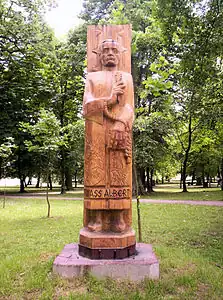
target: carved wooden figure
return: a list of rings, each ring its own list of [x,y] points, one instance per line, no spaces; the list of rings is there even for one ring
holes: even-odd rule
[[[94,259],[123,258],[135,254],[135,232],[131,229],[132,217],[131,205],[132,199],[132,129],[134,114],[134,97],[131,70],[131,55],[130,51],[131,35],[131,27],[127,25],[120,25],[112,26],[89,26],[88,31],[88,73],[86,81],[83,105],[83,111],[85,119],[85,156],[84,179],[84,228],[80,231],[79,254]]]

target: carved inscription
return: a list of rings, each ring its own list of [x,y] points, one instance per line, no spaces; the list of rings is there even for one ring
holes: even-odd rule
[[[130,196],[130,189],[128,188],[121,188],[99,189],[89,189],[85,188],[84,191],[84,196],[85,198],[96,199],[107,199],[105,198],[112,199],[122,199],[129,198]]]

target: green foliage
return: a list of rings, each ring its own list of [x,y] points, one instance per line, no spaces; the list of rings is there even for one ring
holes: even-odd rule
[[[0,145],[0,159],[3,160],[7,160],[12,153],[13,148],[15,148],[15,146],[13,142],[14,142],[14,139],[9,137],[9,139],[8,137],[4,143]]]
[[[31,134],[32,138],[29,140],[25,141],[25,145],[28,147],[29,151],[33,151],[45,155],[52,151],[55,152],[59,149],[59,146],[63,144],[63,139],[60,133],[60,124],[53,112],[47,111],[41,108],[39,117],[36,124],[32,125],[29,123],[20,122],[21,130],[26,131]]]
[[[169,169],[168,165],[177,166],[175,171],[180,170],[179,164],[183,165],[183,178],[185,182],[191,163],[199,162],[193,155],[196,141],[203,137],[203,133],[213,129],[213,123],[218,118],[222,118],[222,108],[220,99],[222,94],[222,64],[221,60],[222,36],[222,6],[219,2],[214,0],[206,2],[198,1],[177,1],[173,0],[157,1],[141,1],[137,0],[129,1],[116,0],[112,1],[98,1],[88,0],[84,2],[83,19],[89,23],[116,24],[124,24],[131,23],[133,27],[132,54],[132,72],[134,80],[136,115],[136,130],[138,134],[134,134],[137,162],[138,166],[148,167],[155,165],[159,174],[163,173],[162,168]],[[165,148],[153,137],[157,129],[153,121],[156,117],[155,113],[164,113],[163,119],[167,118],[172,124],[164,123],[167,127],[168,136],[161,128],[161,135],[165,142]],[[213,158],[216,151],[212,148],[204,155],[208,156],[209,164],[215,165],[215,175],[217,165]],[[157,158],[158,163],[154,164],[154,153],[158,153]],[[148,115],[152,121],[146,126]],[[145,129],[139,130],[140,124],[144,124]],[[204,159],[199,151],[200,161]],[[217,110],[217,116],[212,112]]]
[[[23,181],[33,167],[31,163],[32,159],[24,144],[26,138],[26,134],[19,131],[20,121],[26,122],[33,121],[38,113],[38,108],[49,101],[53,92],[51,82],[49,78],[49,68],[48,63],[54,49],[53,33],[44,22],[42,16],[45,4],[51,4],[47,1],[14,1],[1,1],[1,17],[0,50],[0,85],[1,89],[0,98],[0,143],[4,143],[5,138],[12,137],[16,146],[10,159],[11,168],[7,176],[19,177]]]
[[[52,31],[46,24],[43,19],[43,15],[46,5],[50,6],[54,5],[54,1],[37,0],[29,2],[25,0],[19,1],[15,1],[2,1],[1,4],[0,62],[0,85],[1,89],[0,98],[0,144],[4,143],[5,138],[13,136],[16,146],[11,159],[15,160],[13,171],[8,175],[18,177],[24,179],[27,175],[31,176],[39,174],[40,170],[44,170],[40,159],[45,160],[44,149],[55,150],[55,144],[60,147],[60,154],[57,155],[56,165],[54,170],[59,169],[60,162],[64,161],[65,143],[59,144],[54,133],[53,128],[48,128],[46,123],[44,124],[38,121],[39,128],[35,127],[35,134],[36,140],[33,144],[29,131],[21,133],[19,129],[21,121],[32,126],[36,124],[40,112],[44,109],[54,112],[58,120],[60,128],[60,135],[63,135],[66,126],[70,123],[74,124],[80,117],[83,89],[83,75],[85,55],[85,42],[80,40],[80,36],[83,36],[81,27],[70,34],[68,42],[62,44],[56,40]],[[51,130],[51,134],[48,139],[41,141],[41,134],[38,135],[38,130],[46,135],[46,131]],[[32,151],[28,153],[27,148],[27,144]],[[42,159],[37,152],[42,153]],[[59,158],[63,155],[63,159]]]
[[[81,16],[85,23],[70,31],[66,42],[59,42],[43,20],[43,12],[47,5],[53,6],[55,1],[39,0],[30,1],[24,0],[7,1],[3,0],[0,4],[1,17],[0,50],[0,145],[4,145],[7,138],[13,137],[15,146],[7,160],[11,164],[7,174],[21,178],[39,174],[41,168],[41,160],[38,151],[28,152],[24,142],[31,147],[31,133],[19,131],[20,121],[34,126],[38,121],[39,112],[43,109],[53,112],[59,122],[61,140],[54,162],[54,174],[63,183],[64,177],[70,177],[75,174],[82,178],[83,166],[83,124],[81,114],[86,62],[86,40],[87,24],[132,24],[132,73],[134,81],[136,119],[134,132],[137,168],[152,168],[154,174],[158,177],[179,172],[182,166],[184,182],[188,174],[196,173],[198,177],[203,172],[205,177],[223,174],[222,153],[222,74],[222,4],[216,0],[206,2],[200,1],[150,0],[84,0]],[[33,149],[37,146],[32,144]]]
[[[139,117],[136,119],[133,131],[134,131],[135,148],[136,154],[136,161],[139,166],[144,168],[149,167],[156,168],[156,165],[160,159],[164,157],[168,147],[166,142],[164,138],[167,134],[169,130],[168,124],[169,120],[165,116],[160,113],[155,113],[148,117]],[[156,149],[156,151],[153,150]]]
[[[161,94],[166,92],[173,87],[173,81],[171,81],[171,75],[173,75],[176,71],[175,69],[171,68],[168,69],[169,64],[167,60],[166,60],[164,56],[160,56],[159,58],[158,56],[157,62],[153,62],[150,66],[149,68],[152,73],[143,83],[145,87],[145,88],[141,93],[140,97],[144,99],[146,98],[150,95],[151,96],[157,97],[163,95]]]

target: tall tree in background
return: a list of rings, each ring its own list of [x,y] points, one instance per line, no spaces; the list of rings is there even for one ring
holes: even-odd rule
[[[182,124],[176,128],[180,129],[177,135],[182,146],[183,159],[182,163],[183,167],[182,169],[183,191],[187,192],[186,181],[188,160],[193,142],[195,132],[208,120],[206,111],[207,109],[205,97],[207,89],[212,89],[218,79],[218,73],[217,62],[221,54],[223,40],[222,36],[223,20],[223,7],[219,1],[214,0],[205,2],[203,1],[180,1],[182,2],[167,0],[169,1],[158,1],[158,17],[162,19],[162,29],[168,46],[169,52],[179,63],[178,75],[177,80],[175,96],[175,110],[176,122]],[[209,108],[215,105],[215,102],[209,98]]]
[[[83,78],[85,58],[85,48],[83,42],[81,42],[81,30],[79,29],[70,33],[70,37],[67,42],[61,43],[56,40],[53,33],[45,23],[42,16],[44,11],[45,4],[52,4],[53,1],[1,1],[1,11],[0,53],[0,86],[1,90],[0,97],[1,119],[0,117],[1,144],[9,137],[13,137],[17,146],[14,151],[14,162],[9,176],[20,178],[20,191],[23,192],[25,188],[25,177],[40,174],[41,160],[32,152],[28,152],[24,142],[28,137],[28,133],[19,131],[21,121],[30,123],[32,125],[36,123],[38,119],[38,115],[41,108],[49,109],[53,109],[60,123],[61,129],[61,135],[69,136],[67,124],[74,124],[82,116],[80,115],[83,90]],[[70,149],[61,144],[58,163],[56,163],[60,170],[61,192],[65,191],[65,179],[66,177],[67,188],[72,186],[72,173],[78,163],[71,160]]]
[[[42,11],[46,1],[24,1],[1,1],[0,7],[1,15],[0,48],[0,87],[1,91],[0,96],[0,139],[3,140],[8,137],[13,137],[17,147],[14,153],[16,161],[14,167],[14,176],[19,177],[21,184],[20,191],[24,192],[24,179],[27,174],[28,165],[30,158],[24,145],[24,138],[19,131],[19,121],[27,121],[33,118],[40,105],[50,100],[52,89],[51,91],[50,81],[46,79],[48,75],[47,71],[47,63],[54,47],[52,31],[47,27],[42,18]]]
[[[67,139],[70,137],[68,124],[74,125],[80,118],[81,114],[82,103],[84,84],[83,76],[85,64],[85,55],[86,53],[85,46],[80,38],[75,38],[79,33],[79,29],[76,30],[70,32],[68,40],[66,43],[61,43],[56,46],[56,58],[52,65],[52,72],[54,83],[54,88],[55,94],[52,100],[53,104],[53,109],[57,117],[60,121],[62,135],[66,134]],[[66,189],[72,189],[72,176],[74,172],[74,166],[77,163],[71,157],[70,153],[73,147],[69,147],[69,140],[67,140],[66,149],[62,144],[60,151],[60,158],[59,163],[61,187],[61,193],[64,194]]]

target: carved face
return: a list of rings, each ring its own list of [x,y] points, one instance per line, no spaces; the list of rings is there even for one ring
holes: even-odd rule
[[[106,41],[102,43],[101,47],[101,51],[100,56],[101,62],[103,66],[110,67],[117,66],[119,62],[120,58],[120,53],[119,48],[117,42],[113,41]]]

